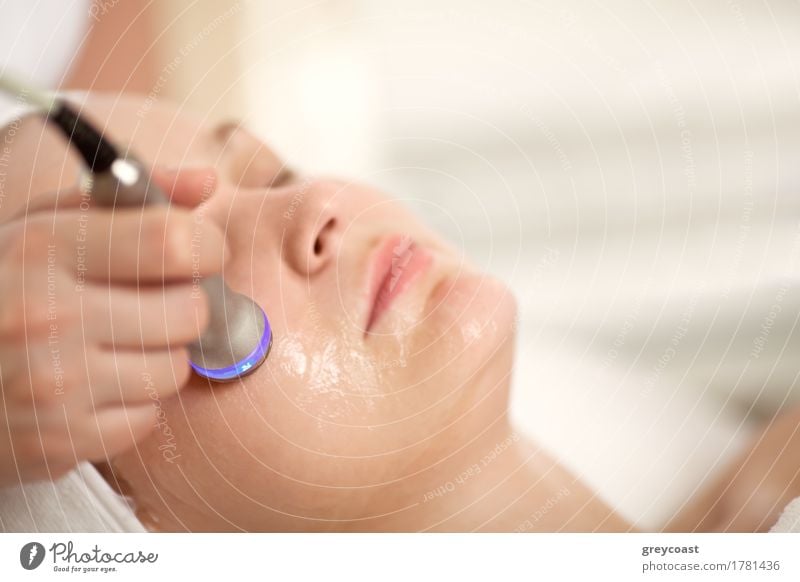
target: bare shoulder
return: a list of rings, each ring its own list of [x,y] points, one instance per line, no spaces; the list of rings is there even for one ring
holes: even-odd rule
[[[668,525],[666,529],[672,531],[737,531],[744,532],[767,531],[777,520],[784,507],[795,498],[800,497],[800,406],[795,405],[770,421],[741,456],[736,459],[720,478],[694,498],[687,505]]]

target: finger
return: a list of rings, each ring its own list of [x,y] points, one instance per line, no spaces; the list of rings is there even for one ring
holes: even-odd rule
[[[186,384],[190,376],[190,370],[188,350],[182,346],[170,349],[160,350],[131,350],[104,348],[93,349],[88,355],[92,362],[87,381],[88,390],[77,387],[78,396],[84,398],[84,402],[98,407],[118,404],[133,405],[157,402],[174,394]]]
[[[0,488],[7,486],[20,485],[27,482],[44,479],[57,479],[69,471],[77,462],[73,454],[68,454],[67,458],[53,458],[47,455],[40,443],[36,443],[37,446],[23,445],[20,438],[15,438],[13,446],[8,436],[0,435],[0,465],[6,470],[0,471]],[[28,441],[36,438],[26,437]]]
[[[32,344],[28,351],[18,350],[15,355],[18,363],[12,371],[7,369],[0,381],[3,399],[0,403],[0,413],[4,411],[4,403],[15,412],[6,424],[16,430],[31,430],[39,426],[57,426],[62,409],[84,413],[97,407],[124,404],[136,405],[160,400],[172,395],[185,385],[190,376],[189,353],[185,347],[157,350],[139,350],[106,348],[99,346],[83,347],[79,338],[54,344]],[[22,409],[31,410],[29,415],[18,413]]]
[[[152,403],[136,406],[117,406],[98,410],[94,415],[89,417],[79,434],[75,438],[75,448],[80,458],[96,462],[110,459],[114,456],[130,448],[143,439],[157,427],[157,408]]]
[[[131,283],[137,281],[154,282],[192,280],[221,272],[225,258],[225,242],[223,232],[210,220],[199,221],[188,211],[161,206],[137,210],[94,210],[89,214],[74,210],[61,212],[54,242],[60,265],[79,267],[86,280]]]
[[[0,462],[5,456],[15,464],[22,480],[38,478],[56,478],[83,459],[104,460],[124,451],[146,436],[157,426],[158,410],[152,403],[135,406],[118,406],[100,409],[94,412],[70,412],[65,407],[52,413],[61,415],[61,420],[35,433],[11,434],[12,440],[0,438]]]
[[[207,297],[202,287],[187,284],[162,287],[143,287],[138,290],[133,288],[87,285],[81,303],[84,341],[125,348],[159,348],[167,346],[183,346],[196,340],[206,328],[209,318]]]
[[[159,185],[175,204],[190,207],[194,207],[205,201],[215,192],[217,185],[217,172],[212,166],[206,167],[168,169],[154,168],[152,172],[152,178]]]
[[[77,188],[67,190],[48,192],[38,194],[28,199],[28,203],[16,213],[12,215],[12,219],[19,219],[40,212],[61,209],[79,208],[83,204],[88,204],[90,199],[88,195]]]
[[[73,324],[79,316],[78,303],[75,293],[76,283],[74,274],[66,272],[57,266],[56,255],[52,254],[51,261],[39,258],[33,259],[27,264],[25,260],[17,259],[0,266],[0,332],[0,340],[6,348],[24,346],[30,341],[52,334],[55,327],[59,327],[62,332]],[[39,254],[51,253],[49,249],[40,250]]]

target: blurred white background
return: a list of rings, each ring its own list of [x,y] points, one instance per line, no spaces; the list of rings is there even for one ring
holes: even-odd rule
[[[416,0],[244,1],[182,0],[155,4],[160,37],[155,75],[163,81],[163,93],[211,115],[241,117],[297,167],[374,182],[415,207],[425,218],[463,248],[465,255],[510,284],[520,305],[519,345],[512,410],[521,427],[558,453],[615,505],[645,527],[668,517],[697,485],[736,451],[752,428],[797,399],[800,299],[796,284],[800,242],[800,77],[800,3],[790,0],[705,2],[673,0],[496,0]]]

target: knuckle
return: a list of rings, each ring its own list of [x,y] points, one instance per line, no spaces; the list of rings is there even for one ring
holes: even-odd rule
[[[40,337],[73,323],[74,317],[69,301],[59,296],[57,291],[58,287],[54,279],[50,280],[48,275],[48,282],[43,286],[25,290],[24,296],[16,302],[15,312],[7,314],[9,331],[15,334],[22,334],[29,340],[31,336]]]
[[[42,349],[36,356],[32,356],[27,370],[28,376],[28,381],[24,383],[28,389],[27,399],[33,403],[34,408],[40,411],[47,411],[55,409],[63,400],[66,389],[64,380],[67,376],[61,367],[61,359],[55,360],[53,354],[44,354]]]
[[[192,227],[187,216],[181,213],[171,217],[166,227],[163,242],[163,250],[165,265],[172,266],[178,268],[183,268],[190,264],[190,255],[192,243]]]
[[[32,336],[40,336],[45,333],[52,322],[48,317],[42,304],[32,292],[25,300],[14,298],[8,300],[4,299],[3,304],[0,308],[0,337],[10,340],[17,340],[24,341]]]
[[[74,283],[72,279],[68,279],[66,275],[57,276],[53,284],[56,295],[55,297],[48,297],[39,305],[32,306],[32,309],[38,310],[42,314],[47,314],[45,319],[56,328],[73,328],[81,322],[82,315],[81,302],[78,296],[73,292],[71,288]],[[59,292],[58,289],[66,289],[66,292]],[[42,307],[45,306],[50,310]]]

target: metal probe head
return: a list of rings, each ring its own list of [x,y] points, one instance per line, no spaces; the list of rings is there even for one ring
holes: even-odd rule
[[[111,207],[137,206],[169,203],[167,196],[152,182],[144,167],[135,158],[119,156],[117,148],[96,129],[68,105],[59,99],[26,85],[4,73],[0,77],[0,89],[37,105],[66,136],[70,145],[78,150],[91,172],[86,185],[87,190],[98,204]],[[199,280],[209,299],[210,320],[207,328],[198,340],[189,346],[190,364],[197,374],[218,382],[233,381],[254,371],[266,360],[272,344],[272,330],[265,312],[249,297],[231,290],[220,276],[212,276]]]
[[[209,298],[210,318],[209,326],[197,342],[191,345],[189,349],[191,367],[200,375],[216,381],[230,381],[249,374],[264,362],[272,346],[272,332],[270,324],[264,311],[247,296],[231,291],[225,284],[221,277],[211,277],[203,280],[202,284]]]

